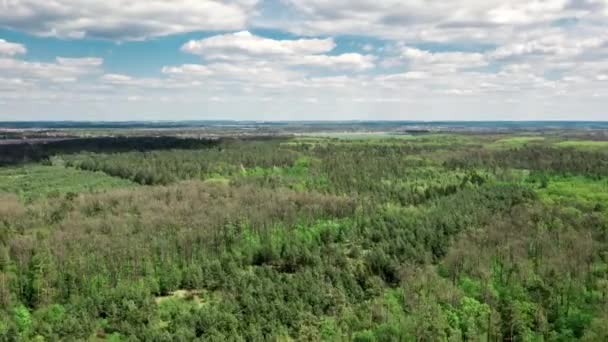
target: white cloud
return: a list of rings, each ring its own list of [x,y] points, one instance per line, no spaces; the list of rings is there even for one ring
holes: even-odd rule
[[[470,95],[474,95],[475,93],[475,91],[471,89],[466,89],[457,88],[453,89],[448,89],[444,91],[445,94],[452,95],[463,96]]]
[[[364,70],[373,68],[376,57],[371,55],[364,55],[357,53],[346,53],[338,55],[326,55],[336,47],[334,39],[287,39],[281,40],[262,37],[254,35],[247,31],[243,31],[235,33],[218,35],[200,40],[192,40],[183,45],[181,51],[202,56],[205,60],[238,63],[243,65],[252,64],[255,71],[262,64],[266,69],[271,64],[283,68],[287,66],[298,66],[319,67],[341,69]],[[187,66],[182,66],[179,70],[170,68],[163,70],[169,73],[186,72]],[[201,66],[189,66],[199,69],[189,71],[199,74]],[[208,67],[204,72],[211,72]]]
[[[55,0],[51,1],[31,0],[0,0],[0,26],[39,35],[77,38],[90,37],[115,40],[140,39],[171,34],[204,30],[233,30],[245,28],[258,0],[105,0]]]
[[[101,81],[113,84],[128,84],[133,81],[133,78],[129,76],[120,74],[106,74],[101,77]]]
[[[300,34],[314,35],[325,34],[355,34],[393,39],[406,39],[412,41],[430,41],[473,40],[491,42],[507,40],[514,28],[528,28],[538,25],[547,25],[557,20],[574,18],[578,19],[591,18],[608,15],[608,6],[605,0],[512,0],[508,1],[494,0],[479,1],[475,0],[443,1],[408,0],[331,0],[285,0],[289,12],[288,21],[271,17],[258,19],[263,25],[279,27]]]
[[[12,56],[20,54],[25,54],[27,50],[26,49],[24,45],[16,43],[9,42],[3,39],[0,39],[0,55],[5,55]]]
[[[431,76],[429,73],[421,71],[413,71],[409,72],[396,74],[383,75],[376,78],[377,81],[382,82],[402,81],[419,80],[424,80],[430,78]]]
[[[175,66],[166,66],[162,68],[162,72],[169,77],[169,80],[178,81],[198,81],[217,84],[226,83],[232,83],[236,82],[244,86],[249,83],[254,85],[273,84],[281,84],[297,77],[299,77],[299,73],[284,68],[283,66],[263,61],[253,61],[245,64],[241,63],[228,63],[224,62],[205,65],[193,64],[187,64]]]
[[[436,71],[454,70],[460,68],[471,68],[483,66],[488,64],[484,55],[480,53],[452,52],[435,52],[435,53],[410,47],[404,47],[401,52],[401,57],[411,64],[412,67],[420,69],[425,68],[431,68]]]
[[[568,1],[564,0],[535,0],[531,1],[520,1],[500,2],[497,7],[487,10],[485,18],[490,22],[500,24],[527,24],[540,21],[549,21],[560,17],[566,13],[565,11]]]
[[[361,70],[370,69],[375,66],[374,62],[377,57],[370,55],[363,55],[356,53],[346,53],[339,55],[310,55],[292,59],[288,61],[289,64],[296,65],[322,67],[337,69],[344,69]]]
[[[110,90],[117,91],[121,87],[126,87],[130,89],[138,89],[142,91],[147,91],[153,89],[160,89],[164,90],[173,89],[181,89],[191,87],[197,87],[201,85],[200,82],[190,80],[186,81],[177,81],[172,79],[154,78],[139,78],[121,74],[104,74],[99,79],[102,90]],[[107,88],[103,85],[112,85],[112,88]]]
[[[32,62],[9,58],[0,58],[0,77],[5,76],[16,77],[36,82],[72,82],[85,75],[100,72],[99,67],[104,60],[97,58],[57,58],[57,63],[50,63]]]
[[[179,66],[164,66],[162,69],[162,73],[176,77],[184,77],[188,78],[193,77],[209,76],[213,74],[213,71],[208,67],[204,65],[194,64],[186,64]]]
[[[600,36],[592,37],[586,37],[582,39],[577,39],[580,37],[569,37],[563,34],[555,34],[553,35],[546,35],[540,38],[521,42],[514,43],[502,46],[492,53],[491,56],[498,59],[515,57],[527,55],[534,55],[546,57],[552,55],[562,57],[571,57],[582,53],[590,49],[596,49],[607,43],[608,39]]]
[[[333,39],[306,39],[284,40],[277,40],[256,36],[247,31],[243,31],[235,33],[220,35],[200,40],[192,40],[183,45],[182,51],[203,56],[207,59],[223,59],[227,60],[251,57],[288,56],[307,55],[325,53],[331,51],[335,46]]]
[[[21,90],[25,88],[31,87],[32,84],[20,78],[6,78],[0,77],[0,92],[5,91],[17,90]]]
[[[0,40],[0,99],[16,112],[74,111],[102,113],[154,113],[161,119],[178,112],[186,118],[206,118],[210,115],[227,118],[310,119],[459,119],[560,118],[571,112],[588,114],[586,119],[605,118],[608,72],[608,40],[604,38],[608,25],[606,0],[527,0],[500,1],[352,0],[215,1],[205,0],[153,1],[83,0],[26,1],[0,0],[0,26],[36,34],[66,37],[95,37],[120,41],[202,30],[221,30],[207,38],[182,42],[181,51],[194,56],[182,56],[188,63],[167,62],[146,74],[116,73],[100,58],[57,58],[49,62],[37,62],[20,57],[26,52],[24,46]],[[296,34],[287,38],[272,38],[252,33],[262,26]],[[14,11],[10,17],[2,10],[10,7]],[[272,15],[263,12],[264,7],[273,7]],[[215,8],[212,16],[202,8]],[[153,41],[123,44],[157,44]],[[107,58],[119,58],[110,51]]]
[[[105,74],[98,79],[104,84],[110,84],[114,86],[121,86],[145,89],[176,89],[199,88],[203,87],[207,89],[222,88],[228,85],[238,88],[243,91],[249,86],[259,87],[266,86],[279,86],[302,76],[298,73],[263,61],[257,61],[244,65],[224,62],[205,65],[199,64],[187,64],[162,67],[161,72],[166,77],[156,78],[139,78],[121,74]]]
[[[103,64],[103,58],[91,58],[93,57],[85,58],[75,58],[57,57],[56,59],[58,64],[63,66],[72,67],[97,67]]]

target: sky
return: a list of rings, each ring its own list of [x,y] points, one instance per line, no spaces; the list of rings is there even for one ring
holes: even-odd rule
[[[595,120],[608,121],[608,0],[175,0],[0,0],[0,121],[29,120],[82,120],[105,121],[128,120]]]

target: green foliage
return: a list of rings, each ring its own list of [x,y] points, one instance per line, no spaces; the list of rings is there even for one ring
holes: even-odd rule
[[[488,135],[424,134],[400,137],[343,136],[223,141],[200,149],[103,153],[56,154],[53,166],[30,165],[0,170],[0,188],[11,193],[0,196],[0,340],[187,341],[297,341],[494,341],[498,340],[539,341],[604,340],[608,291],[608,187],[605,174],[608,158],[604,152],[550,146],[561,137]]]
[[[14,321],[16,325],[18,333],[20,337],[27,338],[30,334],[32,332],[33,324],[31,315],[28,309],[23,305],[17,305],[13,310]]]
[[[570,140],[566,141],[562,141],[554,144],[559,147],[569,148],[573,148],[585,150],[599,150],[608,148],[608,141],[603,141],[581,140]]]
[[[444,163],[445,167],[470,169],[485,168],[495,171],[500,168],[512,168],[555,173],[569,175],[575,174],[596,177],[604,177],[608,175],[608,150],[604,149],[592,150],[580,150],[573,148],[557,148],[550,145],[539,144],[541,145],[527,145],[519,148],[499,149],[501,150],[480,148],[462,150],[448,158]]]
[[[229,141],[212,148],[200,150],[178,150],[143,152],[132,152],[113,154],[96,154],[90,153],[60,156],[66,165],[84,170],[97,171],[102,171],[110,175],[130,180],[143,185],[169,184],[179,180],[215,178],[225,176],[233,176],[247,169],[280,167],[293,165],[297,158],[297,154],[289,150],[281,150],[279,143],[274,141],[262,142],[249,141],[243,142],[233,142]]]
[[[594,179],[589,177],[577,176],[543,175],[541,180],[532,179],[539,187],[538,193],[543,200],[551,204],[562,206],[572,206],[580,208],[587,211],[593,211],[591,210],[602,211],[608,209],[608,179]]]
[[[119,187],[128,187],[134,185],[131,182],[117,178],[111,177],[100,172],[90,172],[71,169],[58,166],[26,165],[27,166],[0,168],[0,192],[6,192],[15,193],[27,200],[42,198],[48,196],[52,197],[61,194],[93,192],[97,192]]]
[[[492,143],[487,145],[488,148],[492,148],[503,149],[523,147],[524,146],[545,141],[545,137],[539,136],[516,136],[512,137],[504,138],[497,140]]]

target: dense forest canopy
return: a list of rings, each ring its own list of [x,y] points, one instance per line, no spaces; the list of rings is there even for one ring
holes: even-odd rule
[[[569,133],[431,134],[315,134],[287,138],[239,139],[111,138],[60,142],[0,150],[7,165],[0,168],[0,341],[322,341],[608,341],[608,140],[580,138],[586,135],[575,130]]]

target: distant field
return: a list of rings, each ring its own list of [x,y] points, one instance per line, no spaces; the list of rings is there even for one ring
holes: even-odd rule
[[[45,196],[55,193],[65,193],[72,192],[76,193],[87,192],[93,192],[112,188],[132,186],[135,184],[130,181],[109,176],[101,172],[92,172],[73,169],[60,166],[28,165],[23,166],[0,168],[0,192],[6,192],[19,194],[23,199],[31,199]]]
[[[33,139],[28,138],[25,138],[21,139],[0,139],[0,145],[8,145],[31,144],[42,144],[52,142],[57,142],[71,139],[69,138],[31,138]]]
[[[327,132],[325,133],[321,132],[319,133],[313,133],[302,135],[305,137],[331,138],[351,140],[364,140],[371,139],[375,140],[388,139],[405,139],[409,140],[414,138],[414,136],[407,134],[399,134],[387,132]]]
[[[555,144],[559,147],[566,147],[586,149],[608,149],[608,141],[600,141],[580,140],[572,140],[568,141],[563,141]]]
[[[536,143],[545,141],[545,137],[533,136],[517,136],[515,137],[504,138],[496,141],[488,145],[488,147],[493,148],[511,148],[524,146],[530,143]]]
[[[328,145],[337,146],[352,146],[356,145],[365,146],[391,146],[418,149],[434,150],[464,145],[469,146],[480,146],[486,139],[477,137],[448,133],[397,134],[388,132],[358,132],[346,133],[313,133],[302,135],[284,143],[285,146],[296,146],[302,144],[327,147]]]

